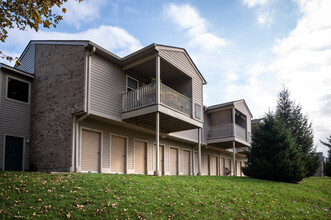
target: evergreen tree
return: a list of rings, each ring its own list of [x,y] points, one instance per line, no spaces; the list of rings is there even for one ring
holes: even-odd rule
[[[304,161],[304,168],[306,177],[314,175],[319,165],[318,157],[316,156],[315,151],[313,140],[313,132],[312,125],[309,121],[308,116],[302,114],[302,108],[299,104],[295,104],[295,102],[290,99],[290,94],[288,90],[284,88],[278,95],[278,99],[275,116],[280,118],[284,121],[287,128],[290,129],[292,136],[296,143],[296,145],[302,156],[302,161]]]
[[[282,119],[276,117],[269,113],[266,116],[263,123],[259,124],[258,128],[253,135],[251,149],[246,152],[247,160],[246,167],[242,168],[245,175],[254,178],[277,181],[290,182],[297,182],[302,180],[305,175],[301,152],[297,148],[295,140],[291,137],[291,132],[285,125]]]
[[[331,178],[331,136],[330,134],[329,138],[326,138],[328,142],[324,142],[320,140],[321,143],[326,146],[329,147],[328,154],[328,160],[325,164],[324,166],[324,170],[325,176],[330,176]]]

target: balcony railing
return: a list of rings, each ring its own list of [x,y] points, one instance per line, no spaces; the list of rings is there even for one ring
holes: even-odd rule
[[[188,115],[191,115],[192,109],[192,104],[191,99],[170,88],[163,84],[161,84],[160,91],[160,98],[161,103],[166,105],[179,111]]]
[[[232,123],[228,124],[224,124],[222,125],[212,126],[210,127],[208,133],[208,139],[212,139],[221,138],[229,137],[233,136],[233,127]]]
[[[122,112],[130,111],[151,105],[156,104],[156,91],[155,84],[150,84],[141,87],[136,90],[132,90],[126,93],[122,94]],[[160,90],[160,102],[165,105],[181,112],[188,115],[191,115],[192,109],[192,104],[191,99],[185,96],[161,83]]]
[[[231,123],[227,124],[219,125],[215,126],[211,126],[208,131],[208,139],[214,139],[221,138],[232,137],[233,135],[233,124]],[[236,136],[246,141],[246,129],[236,124],[235,123],[236,135]]]
[[[236,132],[236,136],[246,141],[246,129],[236,124],[235,126]]]

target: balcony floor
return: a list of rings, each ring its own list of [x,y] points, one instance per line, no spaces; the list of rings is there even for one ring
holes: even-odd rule
[[[235,146],[236,148],[249,147],[251,146],[250,143],[247,142],[239,138],[235,137],[226,137],[228,138],[211,139],[213,140],[208,139],[207,142],[207,144],[213,146],[223,149],[232,149],[233,147],[232,143],[235,141]]]
[[[168,133],[186,130],[191,129],[198,128],[198,126],[192,124],[178,118],[170,116],[161,112],[160,113],[160,132],[163,133]],[[156,112],[155,112],[135,117],[124,119],[124,121],[133,124],[153,130],[157,129],[156,128]]]

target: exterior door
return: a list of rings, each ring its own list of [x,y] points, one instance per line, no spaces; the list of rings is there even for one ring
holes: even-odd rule
[[[164,146],[160,145],[159,148],[159,164],[161,173],[164,174]],[[155,172],[156,168],[156,145],[154,145],[153,150],[153,169]]]
[[[198,153],[198,152],[195,152],[194,155],[194,175],[198,175],[199,158]]]
[[[183,174],[186,175],[190,175],[190,151],[184,150],[183,151]]]
[[[174,148],[170,148],[170,175],[178,175],[178,149]]]
[[[145,142],[139,141],[135,141],[135,159],[134,157],[135,163],[135,173],[140,174],[146,174],[147,172],[147,143]]]
[[[205,154],[204,155],[204,166],[203,171],[204,169],[204,175],[210,175],[210,168],[209,155]]]
[[[126,138],[115,136],[111,136],[111,172],[118,173],[125,173],[125,167],[126,155]]]
[[[5,165],[4,169],[6,170],[15,171],[22,171],[23,169],[23,147],[24,139],[19,137],[7,136],[6,135],[5,142]]]
[[[217,157],[216,156],[212,156],[212,166],[211,175],[217,175],[218,170],[217,167]]]
[[[225,158],[221,158],[220,163],[220,175],[223,176],[225,175],[225,170],[224,172],[225,166]]]
[[[81,170],[84,171],[95,172],[99,172],[100,160],[100,154],[101,134],[97,132],[82,129],[82,142],[81,147],[82,145],[81,160]]]
[[[228,164],[227,168],[228,168],[230,173],[229,174],[229,175],[233,175],[232,166],[232,164],[231,159],[228,159]]]

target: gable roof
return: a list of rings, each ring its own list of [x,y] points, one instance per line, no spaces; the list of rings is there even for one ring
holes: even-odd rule
[[[109,60],[122,67],[127,64],[131,62],[140,58],[143,58],[149,55],[153,54],[158,53],[162,50],[178,51],[183,53],[185,57],[188,61],[194,70],[199,76],[204,84],[208,83],[207,82],[202,75],[185,49],[183,48],[176,47],[163,45],[154,43],[149,45],[122,58],[109,51],[95,43],[91,41],[87,40],[31,40],[24,50],[19,59],[20,61],[24,57],[28,50],[30,45],[37,44],[45,44],[76,45],[80,45],[85,47],[91,50],[95,47],[97,53]],[[16,65],[15,68],[19,68]]]
[[[253,117],[253,116],[244,99],[239,99],[241,100],[232,101],[228,102],[215,105],[207,107],[206,111],[208,112],[208,111],[220,109],[222,108],[235,106],[235,104],[239,103],[243,103],[248,111],[251,117]]]

